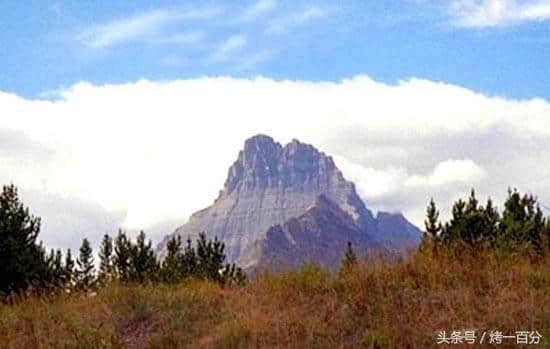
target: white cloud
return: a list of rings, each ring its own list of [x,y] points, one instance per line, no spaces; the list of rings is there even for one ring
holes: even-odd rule
[[[219,10],[215,8],[198,8],[187,10],[169,10],[161,9],[138,14],[133,16],[93,26],[82,31],[77,34],[76,39],[91,48],[104,48],[132,40],[153,40],[160,37],[162,41],[162,30],[165,25],[178,21],[203,19],[210,18],[217,14]]]
[[[428,176],[412,176],[405,181],[405,185],[412,186],[426,186],[426,185],[437,188],[441,186],[458,182],[466,183],[473,186],[486,176],[486,172],[473,161],[469,159],[458,160],[451,159],[438,163],[435,167],[432,173]]]
[[[329,14],[330,10],[327,8],[311,5],[298,10],[293,11],[273,19],[269,24],[266,30],[267,33],[276,34],[280,34],[288,31],[294,27],[298,26],[303,25],[313,20],[325,17]]]
[[[126,84],[97,86],[83,82],[61,91],[62,99],[54,101],[31,100],[0,91],[0,107],[4,114],[0,121],[0,183],[15,182],[26,193],[35,193],[22,199],[43,216],[46,241],[74,240],[74,234],[96,236],[119,224],[134,228],[146,228],[168,221],[183,222],[189,214],[212,203],[224,181],[228,168],[235,159],[245,139],[257,133],[266,133],[283,143],[295,138],[312,144],[333,156],[346,177],[356,182],[360,194],[371,208],[403,212],[417,224],[421,224],[427,199],[433,196],[446,214],[452,201],[474,186],[482,197],[491,196],[498,201],[504,197],[508,186],[535,193],[547,207],[550,200],[550,103],[543,99],[515,100],[486,96],[458,86],[414,78],[391,85],[374,81],[364,75],[339,82],[277,81],[265,78],[248,79],[214,78],[154,82],[143,80]],[[80,219],[71,220],[68,216],[73,210]]]
[[[251,20],[255,19],[272,11],[276,8],[277,4],[276,0],[259,0],[244,10],[243,19],[246,20]]]
[[[205,34],[200,31],[195,31],[191,32],[187,32],[168,35],[155,39],[155,44],[195,44],[201,42],[205,38]]]
[[[503,26],[515,25],[531,21],[543,21],[550,20],[550,0],[526,0],[522,1],[518,0],[452,0],[450,7],[449,12],[453,19],[453,24],[461,27],[474,28],[481,28]]]
[[[457,185],[464,184],[469,187],[474,187],[480,184],[487,174],[485,170],[469,159],[457,160],[451,159],[440,162],[427,174],[411,174],[408,168],[397,165],[384,168],[375,168],[348,161],[345,157],[335,156],[337,166],[342,170],[346,177],[356,183],[356,187],[361,197],[369,201],[381,201],[382,206],[377,208],[388,209],[393,211],[402,210],[407,206],[397,207],[383,203],[385,199],[393,196],[398,197],[403,194],[420,190],[435,192],[445,189],[456,189]]]
[[[243,48],[247,43],[247,37],[243,35],[233,35],[228,38],[222,43],[218,46],[214,53],[213,52],[212,59],[215,61],[224,61],[228,60],[233,53],[237,52]]]
[[[257,68],[259,64],[272,58],[284,49],[279,41],[274,39],[272,34],[298,34],[298,30],[316,19],[327,17],[336,7],[298,4],[280,4],[275,0],[258,0],[246,6],[235,4],[228,4],[218,7],[209,6],[199,7],[160,8],[101,23],[96,23],[80,29],[67,36],[72,44],[90,49],[85,51],[93,59],[109,53],[108,49],[129,43],[134,47],[141,47],[148,50],[157,49],[157,59],[161,64],[173,66],[183,66],[182,61],[189,65],[208,65],[226,63],[225,70],[236,73]],[[294,40],[301,40],[296,35]]]

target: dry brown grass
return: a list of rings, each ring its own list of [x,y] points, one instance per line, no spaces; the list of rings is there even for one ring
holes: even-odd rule
[[[539,348],[550,347],[550,258],[534,263],[525,258],[498,258],[492,255],[453,257],[437,257],[418,254],[412,257],[392,262],[364,263],[345,273],[334,273],[309,265],[296,272],[273,274],[265,272],[243,288],[225,288],[203,281],[192,281],[173,286],[161,285],[143,285],[125,286],[115,284],[100,290],[96,297],[88,298],[80,295],[58,296],[52,299],[31,298],[12,305],[0,305],[0,348],[258,348],[357,348],[361,347],[418,348],[436,347],[436,331],[474,329],[481,331],[495,329],[512,334],[517,330],[537,330],[544,336]],[[498,347],[513,347],[513,342],[507,341]],[[469,345],[454,345],[450,347],[473,347]]]

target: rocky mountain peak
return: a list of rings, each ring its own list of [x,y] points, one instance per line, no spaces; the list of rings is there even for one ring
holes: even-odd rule
[[[228,174],[224,187],[223,193],[227,195],[231,194],[235,188],[243,184],[248,187],[265,186],[270,182],[270,178],[277,177],[277,164],[283,147],[268,136],[259,134],[246,140],[244,148],[239,154],[238,158],[230,168]]]
[[[244,145],[244,149],[242,152],[242,158],[240,158],[246,168],[253,168],[260,161],[265,161],[269,162],[274,161],[279,157],[282,148],[280,144],[274,141],[270,136],[259,134],[246,140]]]
[[[377,221],[357,194],[353,183],[346,180],[336,166],[332,158],[311,145],[303,143],[295,139],[284,146],[265,135],[257,135],[246,140],[243,148],[229,170],[223,190],[212,205],[193,214],[187,223],[177,229],[175,233],[187,238],[204,231],[208,238],[218,237],[226,244],[228,260],[247,268],[258,265],[275,245],[285,249],[292,247],[289,251],[296,257],[317,243],[339,250],[331,254],[331,263],[337,260],[341,247],[345,247],[348,240],[357,242],[358,246],[368,247],[377,242],[371,237],[379,235]],[[408,229],[407,235],[414,232],[400,219],[381,219],[379,226],[396,237],[400,236],[397,229]],[[318,248],[314,259],[329,253],[326,248]],[[266,232],[277,225],[279,230],[271,230],[271,236]],[[275,232],[281,230],[283,235]]]
[[[295,139],[283,147],[281,163],[285,166],[297,172],[307,173],[311,175],[320,175],[326,171],[332,171],[336,169],[333,159],[322,152],[321,152],[311,145],[299,142],[299,141]]]
[[[341,173],[337,170],[332,158],[319,151],[313,146],[294,139],[283,147],[271,137],[259,134],[246,140],[244,148],[239,154],[238,158],[229,170],[223,191],[223,195],[230,195],[235,189],[244,190],[254,190],[258,188],[275,187],[286,188],[296,186],[305,186],[318,185],[326,182],[333,173],[343,180]]]

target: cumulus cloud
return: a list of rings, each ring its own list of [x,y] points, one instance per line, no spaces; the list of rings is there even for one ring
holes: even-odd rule
[[[160,227],[165,231],[184,221],[188,215],[211,204],[223,185],[228,168],[235,159],[246,138],[258,133],[269,134],[282,143],[298,138],[333,156],[346,177],[356,182],[359,194],[373,210],[400,211],[421,226],[427,200],[433,196],[446,214],[452,201],[475,187],[480,195],[502,201],[509,185],[537,194],[543,203],[550,202],[550,171],[546,164],[550,154],[550,103],[542,99],[516,100],[487,96],[459,86],[419,79],[411,79],[391,85],[375,81],[364,75],[338,82],[278,81],[267,78],[239,79],[224,77],[169,81],[140,81],[116,85],[96,85],[82,82],[60,92],[60,99],[52,101],[28,99],[0,91],[0,106],[4,113],[0,121],[0,183],[14,182],[22,188],[25,202],[38,209],[45,222],[44,238],[57,245],[85,235],[98,236],[121,225],[130,229]]]
[[[485,171],[473,161],[469,159],[459,160],[450,159],[437,164],[432,173],[428,176],[413,176],[406,181],[404,185],[413,186],[426,186],[437,187],[458,182],[461,182],[473,185],[485,176]]]
[[[453,0],[448,11],[453,18],[453,24],[461,27],[474,28],[481,28],[503,26],[515,25],[527,22],[545,21],[550,20],[550,1],[545,0]]]

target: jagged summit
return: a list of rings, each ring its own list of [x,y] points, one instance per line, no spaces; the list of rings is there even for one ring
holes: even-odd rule
[[[225,242],[228,259],[245,267],[253,267],[264,261],[272,247],[267,232],[276,225],[290,233],[301,235],[293,240],[316,241],[302,235],[324,230],[322,236],[334,234],[335,241],[346,238],[347,233],[331,229],[335,227],[346,227],[345,231],[360,232],[362,245],[366,248],[377,234],[377,221],[358,196],[353,183],[346,180],[341,172],[336,166],[332,158],[311,145],[303,143],[295,139],[283,146],[267,135],[257,135],[246,140],[236,160],[230,168],[222,191],[212,205],[193,214],[187,223],[177,229],[176,233],[187,237],[204,231],[208,238],[219,237]],[[307,212],[316,212],[305,221],[313,228],[311,232],[304,228],[292,233],[292,229],[296,225],[284,226],[290,221],[304,216]],[[320,218],[331,216],[335,224],[321,223]],[[312,224],[312,220],[317,220],[317,224]]]
[[[230,168],[224,187],[223,194],[230,195],[236,188],[252,190],[258,188],[276,187],[285,188],[300,186],[310,186],[321,185],[330,179],[326,176],[336,169],[333,159],[309,145],[302,143],[295,139],[283,147],[280,143],[274,141],[271,137],[264,135],[257,135],[245,141],[244,150],[240,152],[238,158]],[[336,171],[338,176],[344,179],[340,172]]]

